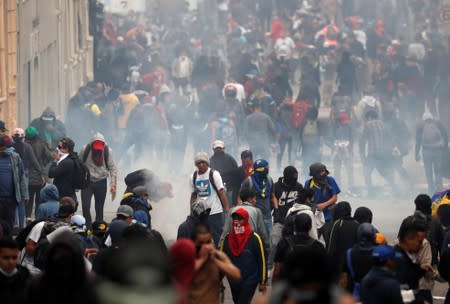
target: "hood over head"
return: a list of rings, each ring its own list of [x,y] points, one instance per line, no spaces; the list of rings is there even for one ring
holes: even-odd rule
[[[54,201],[59,201],[60,197],[59,196],[59,192],[57,188],[54,184],[48,184],[40,190],[40,198],[41,202]]]
[[[56,119],[56,115],[54,110],[50,107],[46,107],[48,108],[45,108],[41,116],[41,119],[48,121],[54,120]]]
[[[342,202],[337,203],[333,211],[333,220],[338,220],[346,217],[350,217],[351,215],[351,207],[349,203],[345,201],[340,201]]]
[[[359,207],[355,210],[354,215],[354,219],[360,223],[360,224],[367,223],[371,224],[372,222],[373,215],[372,212],[369,208],[365,207]]]

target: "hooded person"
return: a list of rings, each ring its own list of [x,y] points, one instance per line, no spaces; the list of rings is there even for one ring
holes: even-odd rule
[[[272,231],[271,240],[272,250],[276,250],[275,249],[278,243],[281,240],[283,228],[288,211],[293,207],[293,205],[299,201],[299,197],[304,187],[298,182],[298,173],[297,169],[293,166],[287,166],[283,171],[283,175],[274,185],[274,194],[278,201],[278,208],[273,213],[273,227]]]
[[[340,272],[345,256],[346,251],[357,243],[357,230],[359,226],[359,223],[351,217],[351,207],[349,203],[345,201],[337,203],[333,211],[333,222],[330,229],[327,245],[327,251],[334,261],[333,265],[339,267],[338,271]]]
[[[373,215],[372,211],[369,208],[365,207],[359,207],[355,210],[353,218],[358,222],[361,224],[366,223],[372,224]]]
[[[33,120],[29,125],[37,129],[41,140],[46,143],[49,148],[56,148],[60,139],[66,137],[66,129],[62,121],[56,119],[56,115],[53,109],[48,106],[43,112],[41,116]]]
[[[357,234],[357,243],[351,248],[347,250],[344,262],[343,272],[346,274],[346,289],[353,294],[355,298],[359,299],[360,295],[360,285],[364,277],[370,270],[373,264],[373,260],[372,256],[373,248],[376,244],[376,239],[377,229],[369,223],[363,223],[358,227]]]
[[[299,200],[288,210],[283,229],[282,234],[283,238],[295,234],[295,220],[296,216],[303,213],[308,215],[311,219],[312,227],[309,232],[309,236],[314,239],[319,240],[317,228],[318,224],[312,210],[312,205],[314,197],[314,192],[310,189],[303,189],[299,195]]]
[[[90,210],[92,196],[94,196],[95,202],[95,213],[96,211],[95,221],[103,221],[104,205],[107,191],[108,191],[107,181],[108,175],[110,178],[110,184],[109,191],[114,199],[116,193],[117,177],[117,170],[112,153],[112,149],[107,145],[104,136],[100,133],[96,133],[92,138],[89,144],[85,145],[80,152],[80,159],[87,167],[90,173],[90,182],[87,188],[81,190],[81,196],[83,215],[86,218],[87,226],[90,227],[92,222]]]
[[[232,213],[233,227],[224,240],[221,245],[221,250],[229,256],[231,261],[241,271],[241,278],[240,282],[229,281],[234,303],[250,303],[254,293],[259,284],[259,291],[264,291],[267,277],[266,253],[260,236],[253,231],[249,221],[249,214],[244,208],[239,208]]]
[[[304,187],[314,190],[314,198],[313,211],[316,214],[322,212],[325,223],[319,230],[319,236],[323,236],[326,237],[327,231],[332,221],[332,216],[329,208],[334,205],[337,201],[340,189],[333,177],[329,176],[329,172],[324,164],[320,163],[315,163],[311,165],[309,175],[313,178],[306,180]]]
[[[253,174],[244,181],[241,186],[241,191],[244,189],[253,189],[257,195],[257,199],[256,206],[262,211],[268,235],[271,235],[272,230],[272,226],[271,205],[276,209],[278,208],[278,202],[275,196],[273,189],[273,182],[271,177],[269,177],[269,163],[263,159],[259,159],[254,162],[253,167]]]
[[[59,208],[60,204],[59,201],[60,197],[59,196],[59,192],[56,186],[52,184],[48,184],[41,189],[39,197],[41,202],[38,206],[36,212],[36,220],[44,220],[58,213]]]
[[[188,238],[186,239],[191,239],[195,230],[195,226],[200,223],[208,224],[208,220],[209,214],[211,210],[202,199],[197,199],[192,205],[191,210],[191,214],[187,216],[185,221],[179,225],[177,235],[177,239]]]

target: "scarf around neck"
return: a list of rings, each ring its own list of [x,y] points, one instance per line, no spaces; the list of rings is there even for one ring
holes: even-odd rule
[[[242,223],[237,220],[233,220],[233,226],[228,238],[228,243],[232,256],[240,256],[244,250],[252,233],[252,229],[249,223],[249,215],[247,211],[243,208],[239,208],[232,214],[236,213],[240,215],[244,219]]]

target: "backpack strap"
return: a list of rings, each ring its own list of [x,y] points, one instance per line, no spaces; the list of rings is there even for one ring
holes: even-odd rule
[[[352,248],[348,248],[346,252],[346,258],[347,264],[350,274],[351,277],[354,281],[355,279],[355,274],[352,263]]]
[[[82,162],[85,163],[87,159],[89,154],[91,151],[91,144],[87,144],[83,153]]]
[[[210,183],[215,191],[219,198],[220,199],[219,191],[215,183],[214,176],[213,177],[214,171],[211,167],[209,174],[209,179]]]
[[[193,174],[192,179],[193,180],[194,192],[197,193],[196,182],[198,174],[196,170]]]
[[[109,172],[109,167],[108,163],[109,159],[109,149],[108,145],[105,144],[104,151],[104,160],[106,168]],[[92,149],[91,144],[87,144],[83,153],[82,162],[85,163],[91,150]]]

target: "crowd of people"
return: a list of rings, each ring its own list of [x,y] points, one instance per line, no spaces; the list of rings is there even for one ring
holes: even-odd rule
[[[283,0],[218,0],[210,14],[182,6],[174,16],[164,16],[158,0],[149,12],[120,15],[102,12],[102,4],[92,1],[97,11],[94,35],[95,80],[81,87],[68,102],[64,122],[48,107],[26,127],[11,130],[0,120],[0,296],[6,303],[57,302],[81,303],[216,303],[223,302],[226,276],[233,303],[415,303],[433,303],[434,281],[450,281],[450,191],[443,191],[443,180],[450,171],[448,136],[450,53],[436,19],[438,4],[432,1]],[[387,181],[388,197],[404,195],[399,180],[408,191],[418,193],[413,174],[403,160],[411,156],[423,162],[428,194],[418,194],[411,208],[411,214],[400,222],[396,243],[389,244],[382,227],[374,227],[372,210],[364,206],[352,211],[351,203],[338,198],[344,184],[349,191],[355,183],[355,163],[361,162],[365,196],[371,198],[385,194],[371,183],[374,169]],[[189,144],[193,146],[195,171],[188,173],[190,199],[188,216],[178,227],[177,240],[173,242],[151,224],[153,203],[173,196],[173,184],[160,180],[159,164],[169,164],[174,171],[187,163]],[[112,222],[103,213],[109,192],[113,201],[122,185],[119,177],[123,173],[126,188]],[[131,162],[140,158],[151,167],[130,172]],[[282,172],[282,177],[272,180],[273,172]],[[90,210],[94,198],[95,219]]]

